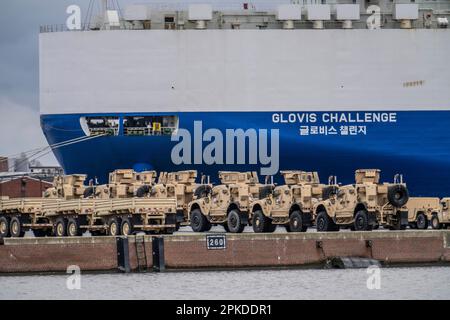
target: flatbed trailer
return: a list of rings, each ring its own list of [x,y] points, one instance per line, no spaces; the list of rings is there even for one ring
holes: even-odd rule
[[[26,231],[32,230],[35,236],[80,236],[86,231],[90,231],[94,235],[106,234],[111,235],[131,234],[138,231],[164,233],[174,233],[176,226],[176,214],[177,204],[175,198],[164,198],[160,199],[150,198],[135,198],[100,199],[92,198],[67,200],[60,198],[34,198],[0,199],[0,235],[4,237],[23,237]]]

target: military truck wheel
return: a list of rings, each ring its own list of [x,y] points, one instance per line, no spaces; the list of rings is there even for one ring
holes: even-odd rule
[[[10,235],[10,221],[9,217],[3,216],[1,216],[0,219],[0,236],[4,238],[9,237]]]
[[[81,231],[79,220],[75,218],[69,218],[67,224],[67,235],[71,237],[77,236],[81,236],[82,234],[82,229]]]
[[[205,232],[208,227],[208,223],[209,225],[209,230],[211,229],[211,225],[207,219],[198,208],[191,211],[190,223],[191,227],[194,232]]]
[[[426,217],[423,213],[419,213],[416,219],[416,224],[418,229],[427,229],[428,227],[428,221]]]
[[[10,231],[11,237],[22,237],[25,235],[25,231],[19,218],[17,217],[12,217],[10,223]]]
[[[266,226],[265,232],[272,233],[276,230],[277,226],[277,225],[272,223],[271,220],[269,220]]]
[[[226,222],[223,224],[223,226],[226,232],[230,232],[230,231]]]
[[[355,216],[354,227],[355,231],[365,231],[370,230],[368,220],[368,216],[367,211],[363,210],[361,210],[357,212]]]
[[[270,223],[261,210],[258,210],[254,212],[252,222],[252,226],[255,233],[260,233],[265,232],[267,228],[267,224]]]
[[[303,224],[303,220],[302,215],[300,211],[293,211],[290,216],[289,221],[289,225],[288,223],[287,230],[290,232],[304,232],[307,230],[307,226],[304,226]]]
[[[328,231],[332,231],[333,229],[332,224],[335,224],[331,220],[328,215],[325,211],[321,211],[317,216],[316,221],[316,227],[317,231],[321,232]]]
[[[57,218],[56,223],[55,223],[53,232],[54,236],[61,237],[63,237],[67,235],[67,224],[65,219],[61,217],[59,218]]]
[[[112,236],[116,236],[120,235],[121,230],[119,220],[115,217],[111,217],[108,222],[108,227],[107,229],[108,235]]]
[[[440,223],[437,215],[433,215],[431,219],[431,225],[433,229],[442,229],[443,225]]]
[[[245,226],[242,222],[241,216],[237,210],[231,210],[228,215],[227,220],[227,224],[229,229],[231,233],[242,233],[245,227]]]
[[[388,199],[389,203],[395,207],[399,208],[403,206],[408,202],[409,198],[409,196],[407,188],[403,185],[393,185],[388,188]]]
[[[212,227],[212,224],[207,220],[206,219],[206,223],[203,231],[206,232],[210,231]]]
[[[131,222],[128,218],[123,218],[120,225],[120,234],[125,235],[130,235],[134,232],[134,228],[132,223]]]

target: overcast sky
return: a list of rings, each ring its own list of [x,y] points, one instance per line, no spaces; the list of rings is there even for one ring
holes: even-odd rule
[[[40,25],[64,24],[67,17],[66,8],[73,3],[80,6],[82,10],[82,20],[85,21],[85,14],[90,0],[0,0],[0,156],[9,156],[38,147],[48,145],[39,126],[39,85],[38,40],[39,29]],[[283,3],[290,2],[285,0],[232,1],[195,0],[168,0],[164,1],[140,0],[117,0],[122,8],[125,4],[135,3],[172,4],[179,7],[184,3],[212,3],[216,9],[231,3],[237,6],[241,3],[250,2],[261,8],[275,7],[277,3]],[[52,154],[51,154],[39,160],[45,164],[58,164]],[[96,0],[98,6],[101,0]]]

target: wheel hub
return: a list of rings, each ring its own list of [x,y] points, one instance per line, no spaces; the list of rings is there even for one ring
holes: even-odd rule
[[[12,230],[14,234],[17,234],[18,232],[18,228],[19,228],[17,223],[15,220],[12,225]]]
[[[7,229],[7,226],[5,222],[3,220],[0,224],[0,230],[2,233],[6,233]]]
[[[62,236],[63,232],[63,227],[61,223],[59,223],[57,227],[57,230],[58,236]]]
[[[116,235],[117,233],[117,225],[114,221],[111,225],[110,229],[111,235]]]
[[[75,235],[76,233],[76,229],[74,224],[72,223],[69,227],[69,232],[71,236]]]
[[[128,223],[125,223],[123,226],[122,230],[124,235],[128,235],[129,233],[130,228],[129,227]]]

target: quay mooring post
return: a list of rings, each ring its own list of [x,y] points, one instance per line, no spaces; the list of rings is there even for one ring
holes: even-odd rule
[[[129,245],[128,238],[126,237],[116,237],[117,253],[117,255],[118,269],[123,272],[128,273],[131,271],[129,260]]]
[[[152,250],[153,270],[157,272],[163,272],[165,271],[165,267],[164,246],[164,238],[162,237],[152,237]]]

